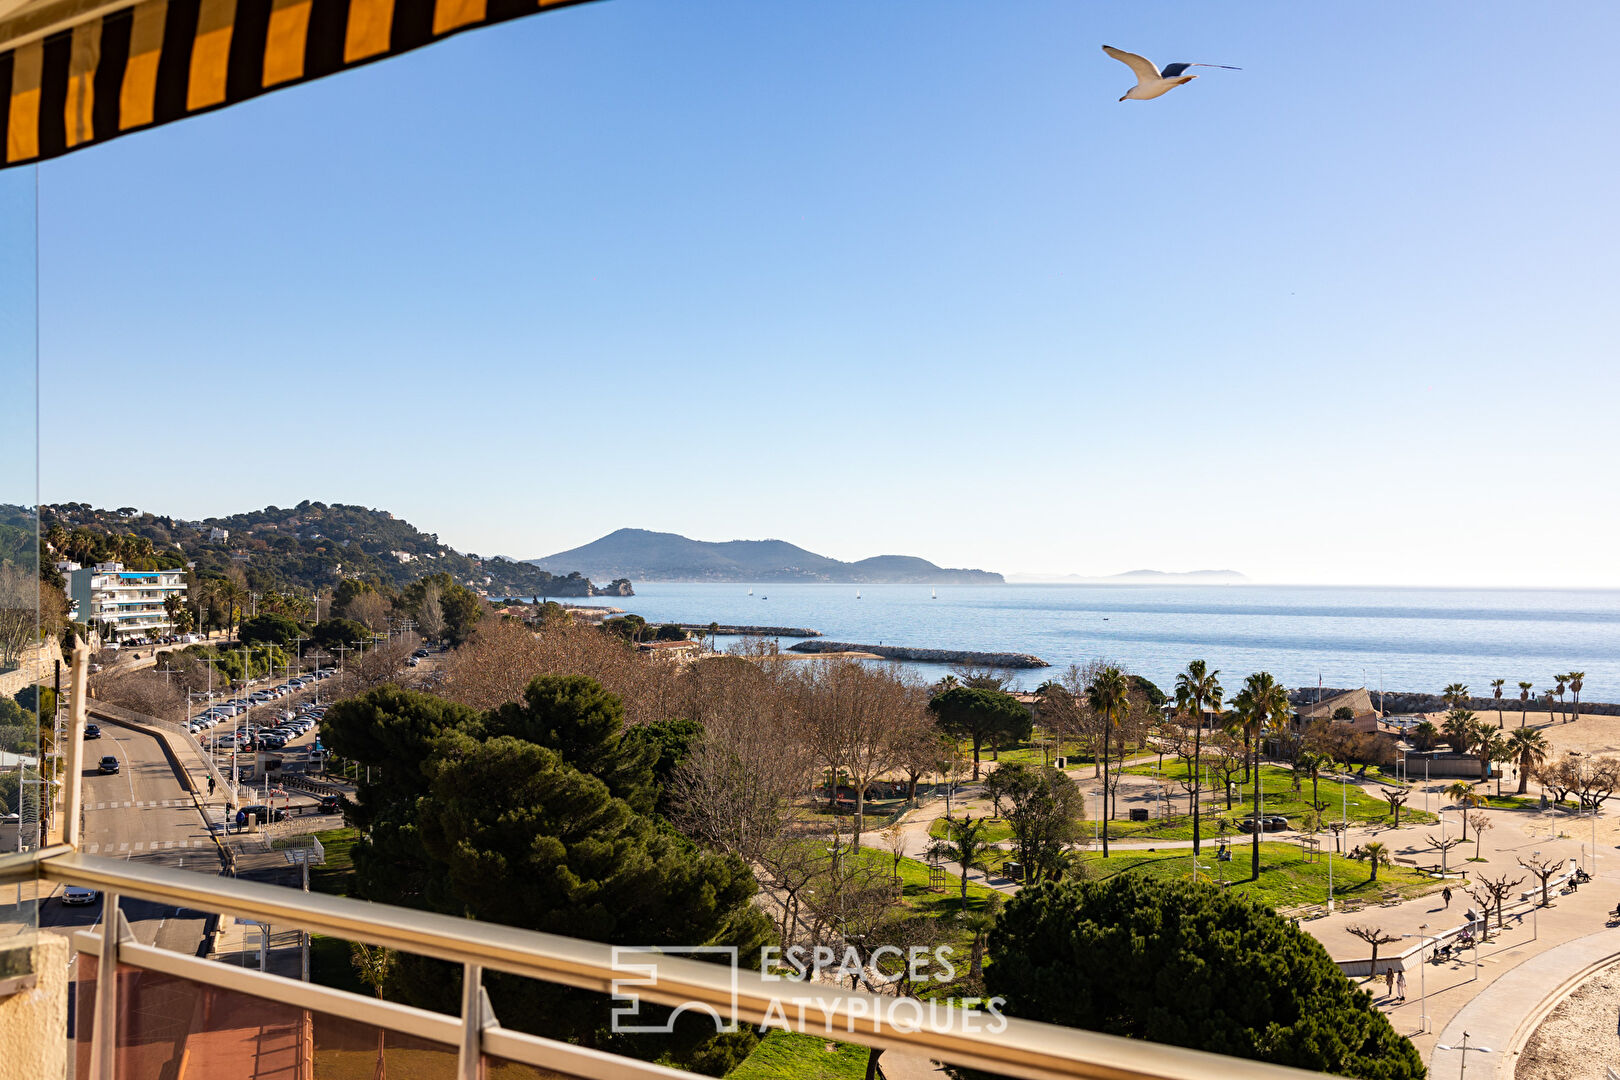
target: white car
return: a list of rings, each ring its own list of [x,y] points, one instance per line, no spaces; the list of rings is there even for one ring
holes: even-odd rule
[[[70,885],[65,887],[62,897],[62,904],[76,906],[93,904],[99,900],[99,891],[83,887]]]

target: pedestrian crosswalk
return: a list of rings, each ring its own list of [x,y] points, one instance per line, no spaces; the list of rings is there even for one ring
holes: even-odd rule
[[[117,843],[109,842],[105,844],[91,843],[84,848],[85,854],[122,854],[139,852],[194,848],[211,846],[212,841],[205,839],[188,839],[186,840],[175,840],[128,843]]]
[[[115,801],[87,804],[85,810],[90,811],[109,809],[175,808],[188,808],[195,805],[191,799],[165,799],[163,800],[129,801]]]

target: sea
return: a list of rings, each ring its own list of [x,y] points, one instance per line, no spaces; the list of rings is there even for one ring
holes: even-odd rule
[[[1583,701],[1620,702],[1620,590],[1511,590],[1235,585],[1091,584],[1025,584],[986,586],[636,583],[634,598],[595,598],[580,604],[621,607],[650,621],[808,627],[840,642],[1035,654],[1053,666],[1017,672],[1016,684],[1030,689],[1073,664],[1106,657],[1170,690],[1176,673],[1200,657],[1219,670],[1231,690],[1250,672],[1266,669],[1289,687],[1349,687],[1437,693],[1450,682],[1465,682],[1477,696],[1489,697],[1491,679],[1506,678],[1505,696],[1516,701],[1520,679],[1548,689],[1559,672],[1585,671]],[[932,681],[947,672],[946,666],[915,664],[918,673]]]

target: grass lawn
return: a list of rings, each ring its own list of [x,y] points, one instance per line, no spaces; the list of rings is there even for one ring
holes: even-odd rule
[[[1487,798],[1487,805],[1492,808],[1516,810],[1517,809],[1538,809],[1540,804],[1539,798],[1528,796],[1506,795],[1498,796],[1490,794]]]
[[[311,981],[319,985],[369,996],[371,991],[359,980],[351,961],[350,946],[347,940],[311,933],[310,956]],[[353,873],[351,851],[359,832],[351,827],[321,832],[316,834],[325,851],[325,865],[310,867],[310,887],[312,891],[336,895],[347,895],[349,881]],[[335,1075],[346,1075],[342,1066],[334,1065]],[[389,1052],[389,1071],[394,1071],[393,1053]],[[375,1065],[374,1052],[369,1059]]]
[[[348,894],[348,884],[353,872],[351,851],[358,837],[358,831],[350,827],[320,832],[315,835],[322,845],[325,853],[325,865],[310,867],[310,887],[312,891],[342,896]]]
[[[1199,859],[1199,877],[1228,881],[1230,887],[1274,908],[1287,908],[1309,903],[1324,903],[1327,897],[1327,859],[1307,862],[1297,845],[1267,841],[1261,844],[1262,871],[1258,882],[1248,880],[1251,848],[1248,842],[1234,842],[1232,862],[1218,863],[1213,850],[1206,849]],[[1340,899],[1361,898],[1378,903],[1385,891],[1393,889],[1409,897],[1440,888],[1441,883],[1402,865],[1381,867],[1377,882],[1370,882],[1368,865],[1339,857],[1334,859],[1334,896]],[[1122,873],[1142,874],[1161,879],[1184,879],[1192,873],[1189,849],[1184,852],[1119,852],[1104,861],[1096,851],[1083,854],[1088,873],[1099,880]]]
[[[1260,770],[1262,789],[1262,813],[1286,815],[1294,827],[1300,827],[1306,814],[1311,810],[1310,801],[1312,786],[1308,778],[1301,777],[1300,792],[1293,791],[1293,770],[1271,765],[1263,765]],[[1344,810],[1353,823],[1386,822],[1390,817],[1389,804],[1383,798],[1363,792],[1357,785],[1322,779],[1317,786],[1320,800],[1329,807],[1323,814],[1328,819],[1337,819]],[[1252,812],[1253,787],[1239,782],[1238,792],[1241,799],[1234,799],[1234,810],[1223,815],[1234,821]],[[1401,823],[1434,824],[1439,821],[1435,814],[1412,808],[1410,798],[1400,811]],[[1187,771],[1184,762],[1167,760],[1162,775],[1174,781],[1184,777]],[[1128,767],[1127,774],[1150,777],[1156,775],[1153,765]],[[1179,784],[1171,790],[1184,800],[1186,796]]]
[[[999,753],[988,745],[981,747],[981,762],[1016,763],[1035,766],[1049,764],[1054,756],[1064,756],[1071,767],[1090,763],[1094,760],[1085,742],[1077,738],[1064,740],[1060,748],[1054,744],[1049,734],[1037,725],[1034,738],[1020,743],[1001,747]],[[972,741],[961,741],[959,747],[964,760],[972,762]]]
[[[1010,840],[1013,836],[1010,824],[1005,820],[991,818],[982,833],[990,843],[998,843]],[[950,821],[944,818],[937,818],[930,824],[929,835],[936,838],[948,838]]]
[[[902,881],[902,894],[906,908],[918,914],[938,918],[954,916],[961,908],[961,878],[947,870],[944,892],[935,892],[930,889],[930,866],[925,862],[909,858],[901,858],[898,871]],[[891,853],[864,846],[857,858],[885,874],[889,873],[893,864]],[[997,891],[978,883],[970,882],[967,893],[969,910],[981,909]]]
[[[727,1075],[727,1080],[863,1080],[870,1051],[865,1046],[832,1042],[824,1036],[774,1030],[766,1035],[752,1053]]]

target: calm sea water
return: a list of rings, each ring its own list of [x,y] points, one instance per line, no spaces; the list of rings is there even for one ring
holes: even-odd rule
[[[860,586],[830,585],[756,585],[750,597],[747,585],[636,583],[636,597],[588,602],[622,607],[650,620],[810,627],[844,642],[1033,653],[1057,668],[1106,655],[1168,688],[1190,659],[1203,658],[1222,671],[1229,688],[1250,671],[1266,669],[1290,686],[1353,687],[1434,692],[1457,680],[1488,697],[1490,679],[1506,677],[1511,698],[1520,679],[1546,688],[1559,671],[1584,670],[1586,701],[1620,701],[1620,591],[1480,590],[1265,586],[1065,585],[940,586],[933,600],[928,586]],[[1050,668],[1021,673],[1019,682],[1029,688],[1056,672]],[[916,665],[931,678],[944,669]]]

